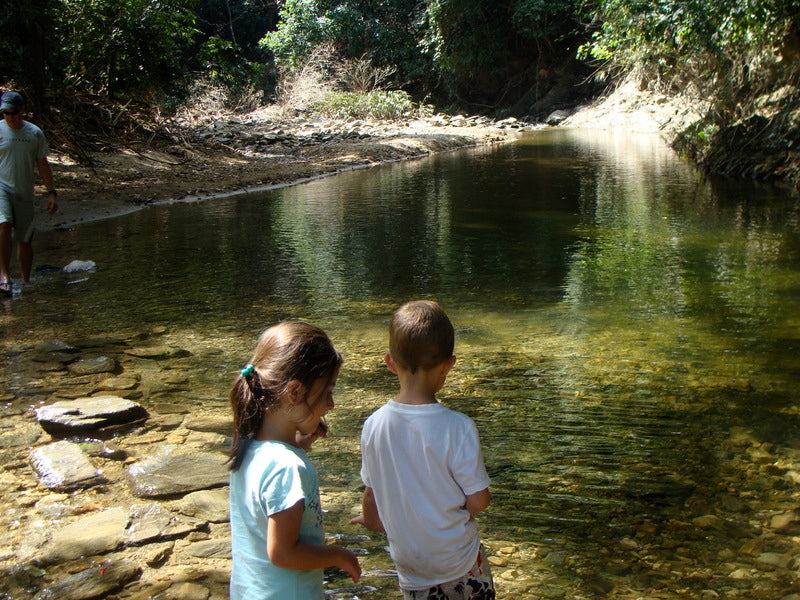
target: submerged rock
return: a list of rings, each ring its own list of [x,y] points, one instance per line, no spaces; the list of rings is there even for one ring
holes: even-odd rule
[[[65,441],[59,441],[37,449],[31,455],[31,464],[39,476],[41,483],[50,489],[58,491],[68,491],[88,487],[108,481],[101,472],[97,470],[77,444]]]
[[[40,429],[35,427],[28,427],[16,430],[0,433],[0,448],[9,448],[21,446],[28,446],[36,442],[42,434]]]
[[[43,429],[52,435],[74,435],[89,432],[98,432],[110,427],[120,425],[131,425],[145,420],[148,416],[146,409],[137,403],[115,396],[98,396],[81,398],[71,401],[60,401],[36,410],[36,418]]]
[[[125,353],[139,358],[156,359],[178,358],[182,357],[191,356],[191,352],[187,350],[163,345],[164,346],[149,346],[126,349]]]
[[[204,432],[214,432],[224,434],[230,434],[233,430],[233,419],[232,415],[226,414],[205,414],[203,415],[194,415],[186,417],[183,424],[187,429]]]
[[[770,522],[771,529],[780,534],[789,535],[796,535],[800,534],[800,510],[794,510],[789,512],[773,516]]]
[[[67,370],[76,375],[82,375],[109,372],[113,372],[116,368],[116,361],[112,358],[103,356],[92,359],[80,360],[69,365]]]
[[[87,569],[42,589],[34,598],[34,600],[86,600],[95,598],[104,597],[109,593],[121,588],[141,574],[141,568],[132,562],[124,560],[114,560],[93,565]]]
[[[209,453],[193,453],[149,458],[134,464],[128,470],[129,484],[134,495],[140,497],[153,498],[176,495],[199,490],[224,486],[229,483],[229,473],[224,463],[228,460],[224,455]]]
[[[135,388],[139,383],[139,378],[132,376],[120,376],[106,379],[97,384],[96,390],[108,392],[111,391],[123,391]]]
[[[37,344],[34,348],[36,352],[45,353],[74,353],[79,351],[78,348],[69,345],[57,339]]]

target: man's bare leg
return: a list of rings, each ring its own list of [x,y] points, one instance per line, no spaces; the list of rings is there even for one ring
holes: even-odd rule
[[[10,281],[9,271],[10,267],[10,260],[12,252],[12,228],[9,222],[0,223],[0,285]]]
[[[18,255],[21,272],[21,276],[23,284],[30,284],[33,260],[33,246],[31,242],[24,242],[20,241],[18,244]]]

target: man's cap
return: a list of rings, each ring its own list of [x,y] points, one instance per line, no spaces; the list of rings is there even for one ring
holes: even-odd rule
[[[2,97],[0,100],[0,110],[21,110],[25,104],[23,97],[19,93],[12,91],[2,93]]]

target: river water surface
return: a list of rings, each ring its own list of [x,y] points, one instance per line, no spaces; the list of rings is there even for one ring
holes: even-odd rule
[[[225,411],[227,390],[263,327],[282,318],[305,318],[324,327],[346,356],[330,421],[333,435],[313,452],[332,506],[327,529],[365,547],[366,583],[383,590],[355,589],[362,598],[393,597],[394,583],[379,576],[391,566],[380,539],[347,538],[360,533],[346,523],[358,505],[358,434],[364,418],[394,393],[395,381],[382,364],[390,312],[408,299],[434,298],[446,308],[457,330],[456,365],[441,395],[442,402],[473,417],[479,429],[492,482],[493,506],[479,518],[483,535],[495,555],[495,574],[504,598],[577,598],[609,593],[618,598],[777,598],[795,586],[795,571],[758,563],[765,552],[797,557],[800,548],[780,537],[747,554],[741,547],[761,538],[772,514],[792,508],[791,458],[800,453],[797,400],[800,387],[800,203],[782,189],[704,177],[651,136],[551,130],[528,134],[517,143],[460,152],[354,172],[255,195],[160,207],[66,231],[39,235],[36,260],[60,266],[74,259],[94,260],[99,268],[89,274],[41,274],[35,291],[4,305],[5,336],[21,343],[101,335],[129,336],[156,328],[168,342],[191,350],[188,386],[157,399],[185,405],[187,411]],[[6,359],[11,386],[19,391],[28,384]],[[724,524],[703,522],[711,514]]]

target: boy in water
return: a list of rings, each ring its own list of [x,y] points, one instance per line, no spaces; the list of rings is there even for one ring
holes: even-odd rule
[[[361,435],[362,466],[361,477],[366,487],[362,502],[363,514],[350,522],[363,524],[370,531],[386,531],[392,557],[397,569],[404,600],[493,600],[495,596],[492,576],[482,548],[473,515],[487,508],[491,500],[488,488],[490,482],[484,466],[477,429],[471,419],[438,403],[435,395],[443,386],[448,373],[455,363],[453,326],[442,308],[434,301],[414,301],[404,305],[394,313],[390,327],[390,352],[384,357],[388,368],[399,377],[400,392],[366,420]]]

